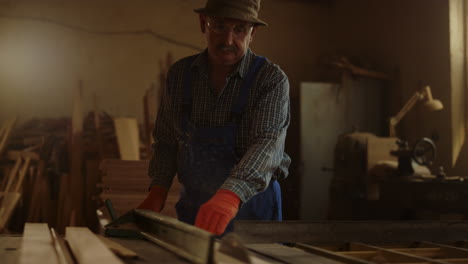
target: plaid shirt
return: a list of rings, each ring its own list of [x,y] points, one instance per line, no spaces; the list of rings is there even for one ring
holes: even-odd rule
[[[290,158],[284,151],[284,145],[286,134],[290,121],[289,81],[284,72],[276,65],[266,60],[249,90],[249,97],[238,125],[236,140],[236,152],[241,160],[233,169],[221,188],[230,190],[237,194],[243,202],[248,201],[251,197],[267,188],[271,178],[282,179],[287,178]],[[228,75],[226,85],[219,95],[211,88],[208,72],[208,55],[206,50],[197,56],[191,65],[188,65],[188,59],[184,58],[175,63],[169,70],[166,89],[164,93],[153,133],[154,140],[152,160],[149,169],[149,175],[152,179],[151,186],[159,185],[169,188],[177,171],[178,136],[182,133],[181,127],[182,107],[184,96],[184,74],[189,67],[192,75],[192,93],[193,99],[191,117],[191,122],[197,125],[206,127],[223,126],[231,121],[231,112],[232,106],[237,100],[242,82],[247,73],[256,55],[249,49],[232,73]]]

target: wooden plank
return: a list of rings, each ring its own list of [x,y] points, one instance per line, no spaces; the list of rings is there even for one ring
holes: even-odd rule
[[[84,191],[84,179],[82,171],[83,159],[83,149],[82,142],[83,124],[82,101],[82,94],[83,84],[80,79],[78,86],[74,91],[72,121],[71,147],[70,151],[71,155],[70,176],[68,190],[70,198],[70,203],[71,207],[64,211],[58,213],[61,214],[70,219],[64,224],[66,225],[81,225],[83,222],[83,205],[84,199],[83,195]]]
[[[101,126],[100,117],[98,107],[98,102],[96,93],[93,93],[93,108],[94,124],[96,132],[96,139],[98,147],[99,159],[102,159],[104,151],[103,144]]]
[[[369,245],[361,243],[354,243],[360,245],[364,248],[368,248],[368,250],[374,250],[378,251],[380,256],[379,259],[386,259],[388,262],[404,262],[399,258],[406,258],[412,262],[425,262],[442,264],[443,263],[447,263],[440,260],[434,258],[433,254],[428,256],[427,252],[413,252],[409,253],[393,249],[389,249],[381,248],[377,246]],[[421,253],[421,255],[413,254],[414,253]],[[398,257],[398,260],[394,259]],[[394,260],[392,261],[388,261],[389,260]]]
[[[17,235],[0,235],[0,259],[2,264],[18,264],[19,259],[21,251],[21,249],[22,237]]]
[[[450,263],[463,264],[468,264],[468,259],[466,258],[447,258],[445,259],[440,259],[438,260],[446,262]]]
[[[5,121],[0,129],[0,156],[6,147],[7,143],[7,141],[16,122],[17,118],[15,117],[16,118],[10,119]]]
[[[14,166],[12,170],[10,172],[7,179],[6,184],[4,191],[7,192],[9,192],[10,191],[16,176],[20,167],[22,163],[22,158],[19,157],[16,161]]]
[[[431,241],[436,240],[440,243],[463,240],[468,237],[468,221],[284,221],[280,222],[276,221],[234,221],[234,228],[235,231],[245,243],[264,243],[287,242],[314,244],[327,244],[351,242],[376,243],[400,243],[416,241]]]
[[[18,202],[21,195],[23,181],[26,174],[28,172],[30,160],[29,156],[24,162],[20,156],[16,162],[13,169],[10,172],[4,192],[0,193],[0,231],[7,227],[8,222]]]
[[[135,251],[138,254],[139,258],[138,260],[128,260],[125,262],[132,263],[159,263],[182,264],[186,264],[191,263],[186,260],[182,258],[178,257],[173,253],[147,240],[118,238],[111,237],[107,239],[109,239],[119,243],[120,244]]]
[[[119,148],[120,156],[122,160],[140,160],[140,143],[138,123],[135,118],[114,118],[114,122],[117,139]]]
[[[22,186],[25,176],[28,171],[31,159],[30,157],[26,157],[26,158],[23,164],[19,173],[18,179],[15,186],[14,187],[13,191],[16,192],[20,192],[22,188]]]
[[[72,252],[79,264],[109,263],[123,263],[119,258],[114,255],[100,239],[87,228],[83,227],[66,227],[66,238],[72,251]]]
[[[51,235],[53,240],[54,247],[56,251],[58,260],[60,264],[73,264],[74,262],[72,258],[72,256],[65,241],[63,237],[57,235],[54,228],[50,228]]]
[[[37,223],[26,223],[23,238],[19,264],[38,263],[58,264],[59,263],[57,255],[54,246],[52,237],[47,224]]]
[[[116,254],[121,257],[124,258],[137,258],[138,256],[136,252],[124,246],[119,243],[100,235],[96,236],[111,250]]]
[[[417,256],[425,257],[430,258],[438,258],[440,257],[442,252],[440,248],[402,248],[398,249],[390,249],[397,252],[401,252],[406,253]]]
[[[325,257],[336,260],[337,261],[343,262],[351,264],[364,264],[371,263],[366,260],[366,258],[362,257],[361,258],[362,254],[358,257],[357,258],[352,255],[341,254],[344,252],[335,252],[333,251],[338,251],[338,248],[334,247],[333,250],[327,250],[327,249],[299,243],[298,244],[294,244],[294,246],[305,251]],[[369,255],[373,256],[375,255],[375,251],[371,251]]]
[[[468,258],[468,249],[451,246],[436,243],[430,242],[423,242],[422,241],[421,246],[428,246],[437,247],[440,251],[440,255],[437,257],[442,258]]]
[[[263,255],[270,258],[288,263],[303,264],[317,263],[326,264],[335,264],[344,263],[307,252],[303,250],[296,248],[284,246],[280,244],[249,244],[245,246],[250,250]]]

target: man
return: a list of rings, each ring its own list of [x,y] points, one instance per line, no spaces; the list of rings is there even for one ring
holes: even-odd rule
[[[154,151],[149,171],[152,180],[149,194],[139,207],[160,212],[164,205],[168,190],[176,173],[184,188],[176,207],[178,219],[218,235],[232,231],[232,219],[257,220],[282,220],[280,187],[277,181],[286,177],[291,160],[284,150],[284,143],[289,122],[289,82],[284,72],[265,58],[257,56],[248,48],[259,26],[267,26],[265,22],[258,19],[260,0],[208,0],[205,8],[195,9],[199,15],[200,27],[207,41],[207,49],[202,53],[182,59],[174,64],[168,72],[167,84],[153,134],[155,140]]]

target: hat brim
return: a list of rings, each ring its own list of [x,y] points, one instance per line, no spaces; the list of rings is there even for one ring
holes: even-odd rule
[[[227,14],[210,12],[205,8],[197,8],[199,9],[194,9],[195,12],[200,14],[215,17],[224,17],[236,19],[244,21],[251,22],[257,25],[263,26],[267,26],[269,25],[265,22],[259,19],[255,18],[250,18],[246,19],[245,17],[238,16],[234,14]]]

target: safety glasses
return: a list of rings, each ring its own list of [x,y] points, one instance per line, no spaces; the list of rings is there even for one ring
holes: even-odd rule
[[[252,29],[254,25],[251,23],[227,23],[223,21],[219,21],[210,19],[207,19],[207,25],[211,31],[212,30],[215,33],[220,34],[224,34],[232,31],[235,36],[240,37],[244,37],[251,32]]]

